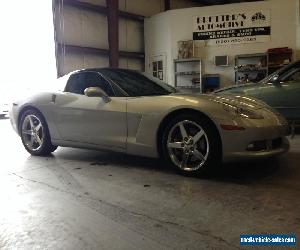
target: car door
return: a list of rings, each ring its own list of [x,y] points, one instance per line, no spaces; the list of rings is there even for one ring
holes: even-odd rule
[[[260,92],[260,98],[271,106],[275,108],[289,120],[300,120],[300,68],[297,66],[293,67],[282,75],[275,81],[265,84],[261,87]]]
[[[59,132],[63,140],[94,145],[98,145],[103,148],[111,148],[118,149],[122,151],[125,150],[127,133],[126,114],[126,97],[115,97],[114,92],[110,84],[97,72],[84,72],[82,73],[76,73],[70,76],[65,90],[62,94],[57,96],[55,101],[56,107],[55,113],[54,115]],[[102,97],[88,97],[84,95],[84,90],[89,87],[99,87],[109,95],[111,100],[107,103]]]
[[[290,71],[286,74],[284,78],[282,78],[279,84],[279,85],[282,90],[282,94],[280,99],[281,103],[280,107],[279,107],[289,120],[295,120],[300,121],[300,68],[296,68],[296,69]]]

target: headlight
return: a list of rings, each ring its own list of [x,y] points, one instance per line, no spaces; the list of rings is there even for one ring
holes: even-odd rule
[[[223,103],[223,108],[228,112],[234,115],[236,115],[240,116],[244,118],[251,119],[264,119],[264,117],[262,115],[258,114],[255,112],[248,109],[243,108],[234,106],[234,105],[226,103]]]

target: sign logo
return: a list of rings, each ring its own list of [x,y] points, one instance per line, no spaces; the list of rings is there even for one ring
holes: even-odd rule
[[[266,16],[261,13],[262,12],[259,12],[255,13],[252,17],[252,22],[256,24],[261,24],[266,22]]]
[[[271,30],[271,17],[270,10],[262,10],[260,11],[239,12],[231,13],[226,13],[217,15],[201,16],[197,16],[195,19],[193,36],[193,40],[200,40],[205,41],[207,46],[219,45],[223,45],[244,43],[265,42],[270,40]]]

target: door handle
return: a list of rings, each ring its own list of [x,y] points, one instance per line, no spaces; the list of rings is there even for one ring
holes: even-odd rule
[[[56,100],[56,96],[57,98],[56,94],[52,94],[51,100],[52,101],[50,102],[55,104]]]

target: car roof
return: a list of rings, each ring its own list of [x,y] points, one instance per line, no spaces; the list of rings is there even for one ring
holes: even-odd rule
[[[74,73],[79,73],[91,71],[98,72],[103,72],[103,70],[106,70],[114,72],[138,72],[135,70],[120,68],[113,68],[105,67],[103,68],[88,68],[77,70],[71,73],[71,74]]]

